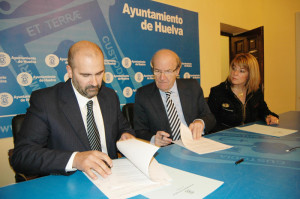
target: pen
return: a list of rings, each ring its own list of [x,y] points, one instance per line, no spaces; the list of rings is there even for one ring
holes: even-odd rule
[[[242,157],[241,159],[236,161],[235,163],[236,165],[244,161],[244,159]]]
[[[104,162],[107,166],[108,167],[111,169],[111,167],[107,162],[103,160]]]
[[[285,151],[288,152],[292,151],[298,148],[300,148],[300,146],[296,147],[294,147],[287,150]]]

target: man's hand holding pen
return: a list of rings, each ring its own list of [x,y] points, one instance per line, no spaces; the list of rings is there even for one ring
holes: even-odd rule
[[[98,151],[87,151],[85,152],[80,152],[76,153],[73,163],[73,168],[83,171],[94,180],[98,179],[97,178],[96,174],[91,170],[93,170],[99,174],[104,178],[111,174],[111,169],[113,165],[111,160],[108,155],[102,152]]]

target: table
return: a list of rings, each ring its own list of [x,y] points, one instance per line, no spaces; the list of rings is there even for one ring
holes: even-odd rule
[[[270,136],[247,132],[243,132],[233,128],[231,129],[222,131],[214,134],[208,135],[206,137],[222,143],[234,146],[233,148],[213,153],[202,155],[195,154],[177,146],[169,147],[161,151],[157,159],[161,164],[167,164],[171,166],[207,177],[222,181],[224,182],[223,186],[205,198],[276,198],[280,199],[287,198],[300,198],[300,149],[287,153],[286,150],[296,146],[300,146],[300,132],[279,138]],[[300,112],[292,111],[280,115],[280,125],[277,127],[300,130]],[[244,158],[245,161],[235,166],[235,161]],[[255,122],[261,125],[262,122]]]
[[[172,145],[159,149],[156,158],[160,163],[200,175],[218,180],[224,181],[224,185],[205,198],[279,198],[300,199],[300,148],[290,152],[286,152],[286,150],[296,146],[300,146],[300,112],[296,111],[292,111],[280,115],[280,122],[279,127],[299,130],[298,132],[290,135],[279,138],[248,132],[243,132],[234,128],[208,135],[206,137],[220,142],[234,146],[233,148],[209,154],[199,155],[176,145]],[[57,199],[62,198],[101,198],[105,197],[103,193],[86,178],[82,172],[79,171],[70,176],[49,176],[0,188],[0,198],[53,198]],[[234,162],[244,157],[244,162],[237,165]],[[134,198],[145,198],[140,195]],[[261,122],[255,122],[261,124]]]

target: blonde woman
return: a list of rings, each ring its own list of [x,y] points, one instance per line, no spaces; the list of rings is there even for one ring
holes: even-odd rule
[[[279,124],[279,116],[276,114],[270,111],[265,101],[260,85],[260,76],[258,63],[255,57],[248,53],[242,53],[237,55],[232,61],[230,66],[228,79],[217,86],[212,88],[209,97],[208,102],[211,112],[216,116],[217,123],[212,132],[214,132],[241,125],[247,123],[261,120],[265,121],[268,125],[273,124]]]

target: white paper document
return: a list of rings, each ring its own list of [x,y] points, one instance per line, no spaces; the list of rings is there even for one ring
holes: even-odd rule
[[[192,136],[192,133],[188,127],[181,123],[180,129],[181,139],[182,140],[173,141],[173,143],[177,144],[190,150],[196,153],[201,154],[209,153],[213,152],[227,149],[232,147],[232,146],[221,143],[207,138],[202,137],[198,140],[194,140]]]
[[[161,165],[170,176],[172,176],[172,184],[166,187],[156,189],[152,191],[143,194],[145,197],[152,198],[180,199],[184,198],[193,199],[199,199],[205,197],[214,191],[223,184],[223,182],[198,175],[187,172],[177,169],[165,165]]]
[[[273,136],[279,137],[284,136],[297,132],[297,130],[294,130],[281,128],[269,126],[256,124],[252,124],[254,125],[251,125],[243,127],[236,127],[236,129],[243,130],[243,131],[247,131],[255,133],[263,134]]]
[[[108,198],[128,198],[145,192],[153,189],[170,184],[171,179],[161,166],[156,160],[153,156],[159,148],[155,146],[136,139],[128,139],[130,140],[121,141],[117,142],[117,146],[121,153],[123,153],[127,158],[113,160],[112,174],[105,178],[104,178],[97,174],[98,178],[97,180],[93,180],[86,175]]]

